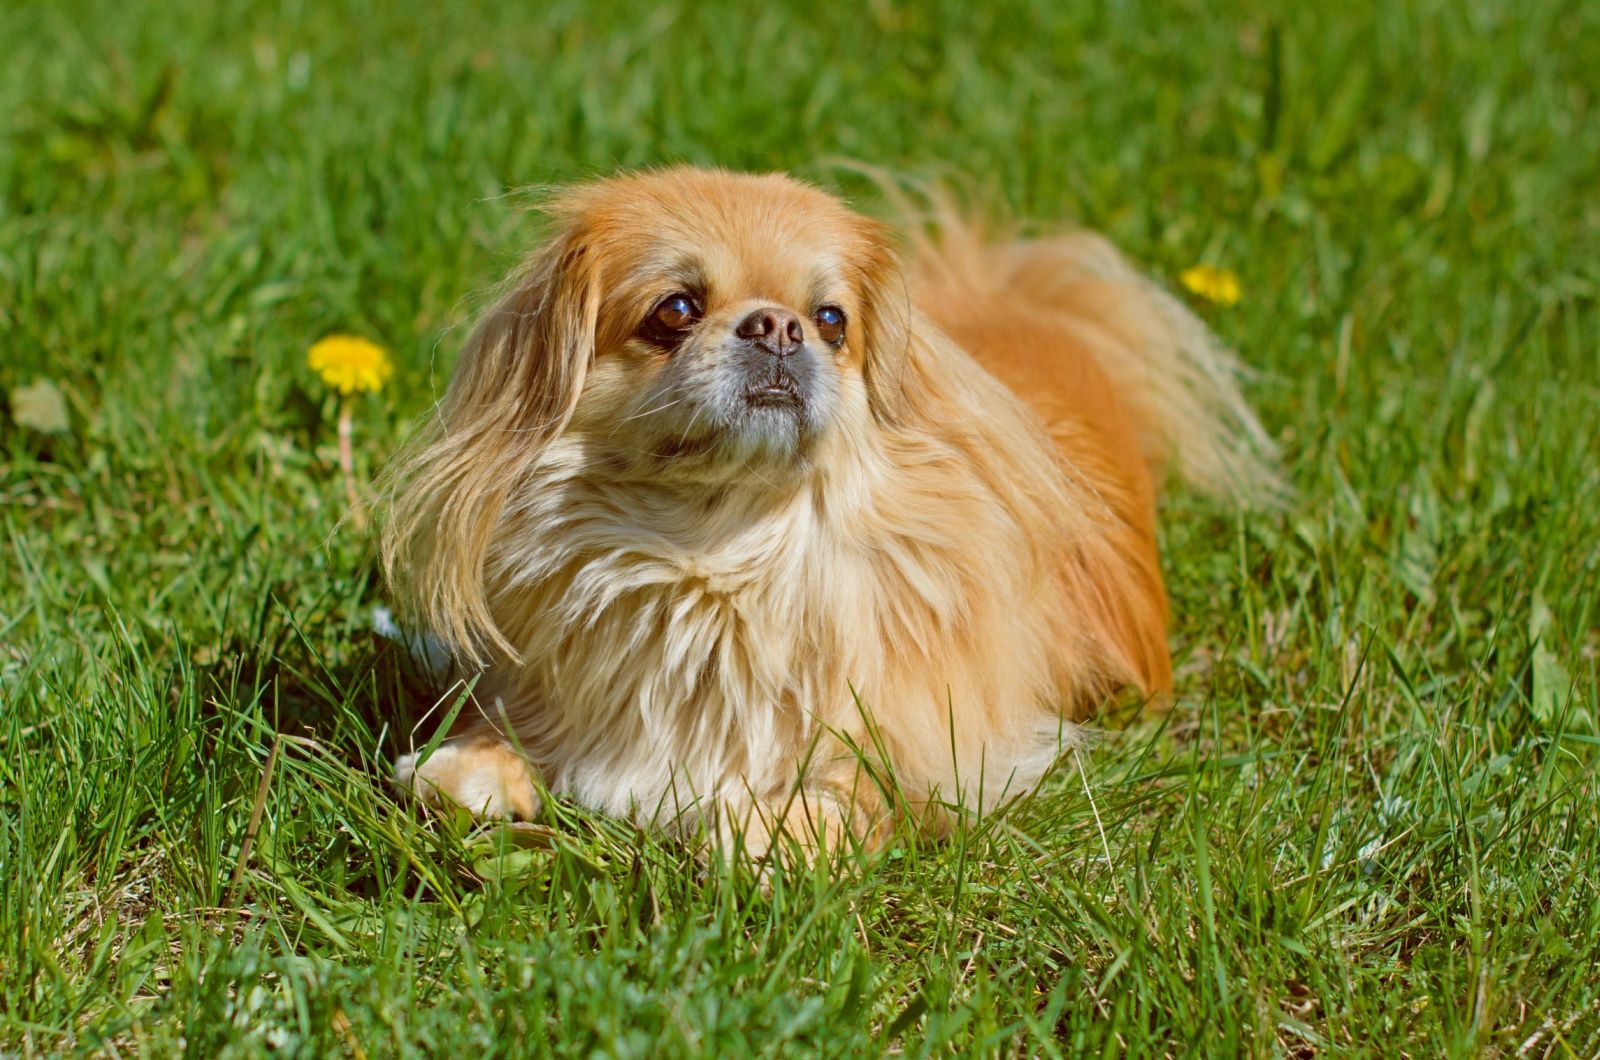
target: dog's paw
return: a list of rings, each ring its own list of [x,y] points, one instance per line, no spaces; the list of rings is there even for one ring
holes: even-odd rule
[[[458,805],[479,818],[532,820],[538,815],[541,805],[530,764],[510,746],[502,741],[443,743],[419,766],[417,754],[406,754],[396,760],[394,781],[397,787],[431,806]]]
[[[811,784],[777,801],[752,803],[742,808],[724,808],[715,837],[717,846],[725,856],[738,854],[751,863],[769,868],[777,862],[801,867],[840,853],[873,854],[886,847],[892,828],[890,817],[876,791],[848,793],[834,784]]]

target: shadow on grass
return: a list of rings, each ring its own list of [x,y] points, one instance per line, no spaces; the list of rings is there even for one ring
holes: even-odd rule
[[[386,779],[393,759],[432,738],[449,707],[446,683],[398,641],[374,631],[368,616],[319,613],[307,620],[296,619],[275,595],[264,609],[255,629],[235,634],[206,661],[196,665],[196,676],[208,713],[251,714],[264,731],[315,741],[326,753],[379,780]]]

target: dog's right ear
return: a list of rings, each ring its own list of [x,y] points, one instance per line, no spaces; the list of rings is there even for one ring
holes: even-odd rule
[[[569,219],[562,233],[534,256],[513,279],[509,290],[474,329],[461,353],[445,398],[434,415],[386,473],[384,492],[390,510],[380,541],[384,571],[408,621],[442,638],[461,660],[482,665],[487,653],[516,654],[491,617],[486,594],[490,555],[510,488],[567,425],[578,403],[595,351],[601,292],[598,264],[580,223]]]
[[[596,263],[580,226],[572,222],[561,236],[533,256],[513,278],[509,291],[478,325],[462,351],[440,413],[451,432],[481,430],[491,423],[500,431],[514,431],[540,447],[561,432],[572,415],[595,352],[600,295]]]

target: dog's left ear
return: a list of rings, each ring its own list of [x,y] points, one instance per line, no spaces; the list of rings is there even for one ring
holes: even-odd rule
[[[891,229],[880,222],[864,218],[860,220],[861,247],[856,258],[856,280],[861,304],[860,339],[862,343],[863,371],[871,410],[879,425],[892,426],[902,422],[906,411],[908,377],[913,370],[914,322],[910,290]]]

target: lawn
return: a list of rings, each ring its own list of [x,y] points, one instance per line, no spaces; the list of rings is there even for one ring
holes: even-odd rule
[[[1252,5],[1097,3],[523,4],[18,1],[0,8],[0,897],[0,1053],[803,1055],[907,1054],[1597,1056],[1600,1028],[1600,6],[1580,0]],[[801,173],[878,208],[869,184],[840,158],[961,185],[994,212],[1042,228],[1074,221],[1106,231],[1167,284],[1198,262],[1236,271],[1241,300],[1196,306],[1258,371],[1249,394],[1282,447],[1296,497],[1283,511],[1246,512],[1175,489],[1162,513],[1180,687],[1164,716],[1119,710],[1093,753],[1064,761],[1046,789],[937,844],[906,836],[880,860],[781,872],[767,888],[655,836],[560,803],[541,834],[483,832],[397,804],[383,780],[392,754],[426,732],[432,690],[371,627],[384,591],[338,475],[335,401],[305,365],[307,347],[327,332],[357,332],[392,351],[395,378],[355,406],[356,472],[368,483],[442,387],[465,324],[540,230],[530,188],[677,159]]]

